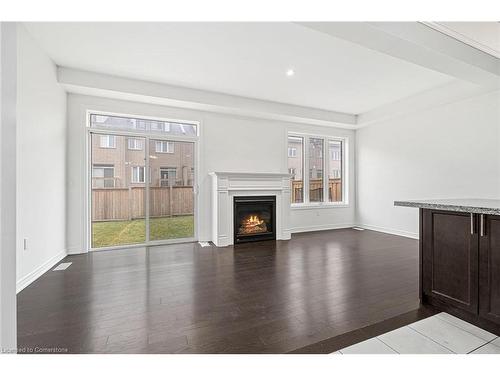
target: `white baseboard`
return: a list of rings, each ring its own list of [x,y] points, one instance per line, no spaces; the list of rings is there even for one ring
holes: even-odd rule
[[[296,233],[309,232],[326,230],[351,228],[355,226],[355,224],[323,224],[325,225],[320,225],[304,227],[300,227],[290,228],[289,230],[291,234]]]
[[[68,256],[69,255],[71,255],[84,254],[88,252],[84,250],[78,247],[74,247],[76,248],[68,248],[66,252]]]
[[[17,294],[37,279],[43,274],[52,268],[56,264],[60,261],[67,256],[67,252],[68,251],[64,250],[54,256],[41,265],[31,272],[16,282],[16,292]]]
[[[405,237],[419,240],[419,234],[414,232],[405,231],[392,229],[383,227],[376,226],[364,224],[358,224],[357,226],[364,229],[376,231]]]

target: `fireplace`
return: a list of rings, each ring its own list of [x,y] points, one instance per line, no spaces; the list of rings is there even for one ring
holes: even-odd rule
[[[290,184],[290,175],[278,173],[251,173],[229,172],[210,172],[212,187],[211,195],[212,219],[212,242],[218,247],[230,246],[236,243],[241,243],[243,239],[252,239],[252,235],[242,236],[237,234],[240,227],[235,221],[242,220],[239,216],[241,211],[235,207],[238,200],[246,200],[249,206],[259,201],[267,206],[267,217],[258,219],[266,221],[265,236],[263,227],[257,229],[262,233],[255,233],[253,239],[264,239],[289,240],[291,236],[289,225],[291,203]],[[275,208],[269,210],[270,204],[274,204]],[[257,225],[255,218],[249,218]],[[272,215],[272,220],[269,220],[268,215]],[[240,205],[246,205],[242,201]],[[273,232],[272,236],[268,232]]]
[[[276,240],[276,196],[234,196],[234,244],[252,241],[269,240]]]

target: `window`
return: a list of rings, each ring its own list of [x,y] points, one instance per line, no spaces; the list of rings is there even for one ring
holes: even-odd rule
[[[131,150],[143,150],[144,141],[140,138],[128,138],[128,149]]]
[[[184,123],[176,122],[161,122],[157,121],[155,124],[151,124],[150,128],[151,132],[159,133],[163,133],[187,136],[197,136],[197,125],[193,124]]]
[[[341,171],[339,170],[337,170],[333,169],[335,170],[331,170],[330,178],[336,179],[341,178]]]
[[[288,169],[290,174],[292,175],[291,180],[291,203],[304,203],[303,182],[303,173],[304,157],[303,159],[304,151],[304,138],[302,137],[288,136]]]
[[[323,143],[324,143],[323,139],[317,138],[309,138],[309,156],[308,160],[309,176],[309,202],[323,202]]]
[[[92,184],[93,188],[114,188],[115,186],[114,169],[114,165],[99,165],[97,164],[93,166],[92,173]]]
[[[124,117],[112,115],[92,114],[90,116],[90,127],[120,130],[124,130],[146,132],[197,137],[198,133],[198,124],[170,121],[162,121],[147,119]]]
[[[314,168],[310,170],[310,172],[309,176],[310,180],[317,179],[322,179],[323,177],[323,170],[320,168]]]
[[[113,135],[101,135],[100,138],[100,147],[103,148],[116,148],[116,137]]]
[[[330,159],[328,163],[329,167],[328,193],[329,197],[329,202],[339,202],[343,201],[342,194],[342,141],[336,140],[330,140],[328,143]]]
[[[145,167],[143,166],[133,166],[131,170],[131,182],[134,183],[144,183],[145,181]],[[151,182],[151,174],[150,172],[149,175],[149,182]],[[151,168],[150,171],[151,172]]]
[[[157,153],[174,153],[174,142],[162,141],[156,141],[155,145],[155,149]]]
[[[134,183],[144,183],[145,181],[145,167],[139,166],[134,166],[136,167],[132,167],[131,182]]]
[[[176,184],[177,170],[175,167],[161,167],[160,170],[160,186],[164,187],[167,186],[175,186]]]
[[[313,203],[317,204],[328,203],[340,203],[345,201],[344,184],[344,164],[345,140],[341,139],[317,136],[299,135],[288,135],[288,171],[291,176],[291,204],[306,203]],[[307,171],[304,178],[303,171]]]
[[[330,147],[330,160],[335,161],[340,161],[341,159],[341,151],[335,147]],[[330,145],[332,145],[332,142],[330,142]]]
[[[150,127],[151,131],[156,132],[165,133],[169,133],[170,131],[170,123],[161,122],[157,121],[152,121],[150,125]]]

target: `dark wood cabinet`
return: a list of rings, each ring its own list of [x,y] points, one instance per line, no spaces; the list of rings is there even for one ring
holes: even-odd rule
[[[500,216],[484,215],[480,224],[479,235],[480,235],[479,258],[479,273],[480,277],[479,282],[479,315],[484,318],[494,322],[500,325]]]
[[[422,302],[430,304],[491,330],[500,332],[500,216],[475,214],[428,209],[420,209],[421,293]]]
[[[423,294],[428,298],[471,312],[476,312],[478,307],[478,236],[475,229],[477,218],[467,213],[432,210],[423,210],[422,224],[423,228],[422,275],[422,284]]]

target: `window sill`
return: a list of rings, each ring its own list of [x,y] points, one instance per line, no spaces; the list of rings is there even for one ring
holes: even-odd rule
[[[291,209],[294,210],[301,210],[322,209],[343,208],[345,208],[350,207],[349,203],[341,202],[337,203],[319,203],[295,204],[291,204]]]

